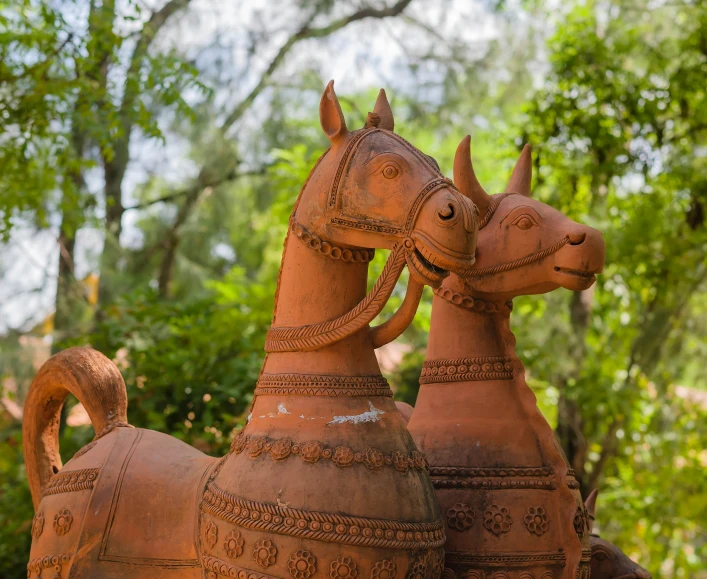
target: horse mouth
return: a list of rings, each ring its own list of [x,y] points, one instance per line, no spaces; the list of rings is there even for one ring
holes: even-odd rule
[[[408,254],[407,258],[407,262],[411,275],[416,278],[421,282],[435,288],[439,287],[443,279],[449,275],[449,271],[437,265],[427,258],[423,254],[416,246],[413,251]]]

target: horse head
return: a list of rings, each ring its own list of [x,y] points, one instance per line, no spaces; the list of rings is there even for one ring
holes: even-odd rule
[[[323,240],[328,244],[367,248],[392,248],[403,245],[411,274],[421,283],[437,286],[450,270],[459,273],[469,270],[474,262],[477,226],[477,211],[472,201],[461,194],[452,181],[442,175],[436,162],[395,133],[393,114],[383,89],[379,94],[373,113],[369,113],[365,128],[352,131],[348,129],[331,81],[321,98],[320,109],[321,126],[332,145],[312,171],[292,218],[319,243]]]

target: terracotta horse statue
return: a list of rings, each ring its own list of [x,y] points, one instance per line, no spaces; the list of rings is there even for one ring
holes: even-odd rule
[[[320,122],[331,145],[311,171],[292,212],[279,275],[272,326],[267,335],[266,357],[246,426],[234,440],[229,455],[216,460],[165,434],[128,426],[126,389],[118,369],[105,356],[88,348],[72,348],[52,357],[40,370],[30,388],[23,427],[25,458],[35,509],[28,576],[57,579],[170,578],[308,579],[312,577],[391,579],[438,579],[442,570],[445,532],[424,456],[416,448],[393,401],[374,354],[374,344],[384,343],[398,333],[400,325],[368,326],[387,301],[406,263],[414,282],[437,286],[450,271],[464,275],[474,264],[478,209],[439,170],[436,163],[395,133],[393,113],[382,90],[364,128],[349,132],[331,82],[320,100]],[[69,391],[86,407],[97,436],[62,468],[58,444],[60,409]],[[376,248],[390,250],[386,266],[367,294],[368,265]]]
[[[559,287],[577,291],[589,288],[604,265],[605,247],[600,232],[575,222],[553,208],[529,197],[532,167],[530,149],[526,146],[514,169],[505,193],[488,196],[473,173],[467,136],[458,149],[454,166],[455,182],[463,193],[473,199],[480,212],[477,258],[474,268],[466,276],[450,275],[435,292],[429,340],[416,406],[408,426],[419,449],[426,453],[447,529],[445,577],[512,579],[588,579],[589,567],[589,529],[578,486],[550,427],[537,408],[535,397],[526,383],[523,365],[515,354],[515,339],[510,329],[511,300],[516,296],[549,292]]]

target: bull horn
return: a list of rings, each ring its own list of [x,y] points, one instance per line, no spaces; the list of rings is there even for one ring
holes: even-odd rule
[[[523,149],[519,158],[514,168],[505,192],[512,193],[521,194],[525,196],[530,196],[531,189],[532,169],[532,163],[531,148],[529,144],[526,144]]]
[[[470,149],[470,136],[466,135],[461,141],[456,151],[454,162],[454,183],[461,193],[473,201],[479,211],[479,219],[483,219],[491,203],[491,198],[482,187],[474,172],[471,160]]]
[[[379,122],[377,126],[382,129],[393,131],[394,129],[394,117],[384,89],[380,89],[374,108],[373,112],[379,116]]]
[[[598,494],[598,489],[594,489],[587,497],[585,501],[585,507],[587,511],[589,518],[589,528],[590,532],[591,532],[595,516],[596,502]]]

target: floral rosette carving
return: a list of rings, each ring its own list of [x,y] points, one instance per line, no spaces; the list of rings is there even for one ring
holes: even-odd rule
[[[382,469],[385,463],[385,458],[382,452],[371,447],[367,447],[364,452],[363,460],[366,467],[372,470],[378,470]]]
[[[288,438],[278,440],[274,441],[272,445],[270,450],[270,454],[274,460],[283,460],[287,458],[291,453],[292,449],[292,440]]]
[[[309,551],[300,549],[290,555],[288,562],[288,569],[291,576],[295,579],[308,579],[316,572],[316,557]]]
[[[234,559],[242,555],[244,550],[244,539],[239,531],[232,530],[225,539],[224,544],[224,549],[229,557]]]
[[[277,553],[277,549],[271,540],[261,539],[255,543],[253,550],[253,560],[261,567],[266,568],[274,564],[276,560]]]
[[[254,458],[259,456],[267,450],[267,438],[260,436],[252,436],[248,438],[247,446],[250,456]]]
[[[415,560],[411,565],[406,576],[406,579],[425,579],[427,572],[427,563],[426,559],[424,555],[418,555]]]
[[[402,451],[397,450],[392,453],[392,460],[397,470],[403,473],[407,473],[410,467],[410,461],[407,455],[405,455]]]
[[[549,520],[546,512],[543,507],[529,507],[525,516],[524,517],[524,523],[529,532],[541,536],[548,530],[549,524]]]
[[[338,466],[342,467],[346,467],[351,466],[354,462],[354,453],[351,449],[347,447],[340,446],[336,447],[332,456],[332,461]]]
[[[496,505],[491,505],[484,513],[484,527],[496,535],[499,536],[509,531],[512,524],[512,518],[509,509],[505,507],[500,507]]]
[[[205,528],[204,534],[206,543],[212,548],[215,546],[218,540],[218,530],[217,526],[213,521],[209,521]]]
[[[447,511],[447,523],[450,529],[454,529],[458,531],[464,531],[468,529],[472,526],[475,516],[475,512],[469,505],[461,503],[457,503]]]
[[[58,536],[63,536],[69,532],[73,521],[73,517],[68,509],[62,509],[55,515],[54,520],[54,527],[55,531]]]
[[[308,441],[301,445],[300,451],[300,455],[306,462],[315,463],[320,459],[322,454],[323,448],[321,443],[317,441]]]
[[[32,538],[37,539],[42,534],[44,527],[45,519],[42,511],[38,511],[33,518],[31,532]]]
[[[431,573],[431,579],[441,579],[444,568],[444,550],[442,549],[433,551],[429,554],[428,569]]]
[[[395,579],[397,572],[396,564],[392,560],[384,559],[383,560],[376,562],[373,567],[371,573],[371,579]]]
[[[357,565],[350,556],[340,556],[330,564],[330,572],[329,574],[331,579],[355,579],[358,574],[358,570]]]

